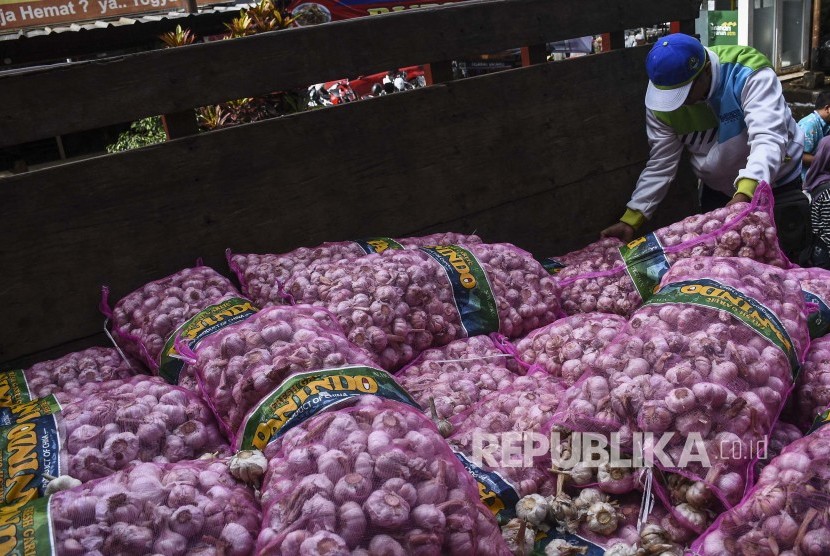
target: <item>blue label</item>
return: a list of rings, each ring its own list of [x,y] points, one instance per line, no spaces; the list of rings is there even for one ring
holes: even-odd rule
[[[500,524],[504,524],[516,516],[516,505],[520,498],[515,488],[496,472],[482,469],[469,460],[461,453],[453,452],[476,481],[479,489],[480,499],[496,517]]]
[[[382,253],[387,250],[391,249],[396,250],[400,250],[405,249],[401,244],[390,238],[380,237],[372,237],[370,238],[354,240],[354,243],[358,244],[366,254],[378,253]]]
[[[545,258],[541,259],[538,259],[538,261],[549,274],[554,275],[559,273],[563,269],[567,266],[559,260],[552,258]]]
[[[650,233],[619,248],[620,254],[626,265],[626,269],[639,294],[644,301],[648,300],[659,285],[661,279],[669,269],[670,265],[667,259],[662,246],[655,234]]]
[[[0,453],[4,454],[0,469],[2,471],[3,489],[1,504],[14,505],[25,504],[43,495],[48,481],[46,474],[55,477],[60,476],[60,439],[57,423],[57,416],[53,414],[38,415],[28,420],[20,420],[11,426],[0,428]]]
[[[446,246],[425,247],[419,248],[442,266],[451,286],[456,307],[463,327],[467,336],[486,335],[500,330],[500,320],[497,304],[484,269],[470,251],[456,245]]]
[[[808,317],[808,326],[811,339],[814,339],[826,335],[830,328],[830,309],[823,299],[814,293],[802,287],[802,291],[805,301],[817,304],[820,310],[816,313],[811,313]]]

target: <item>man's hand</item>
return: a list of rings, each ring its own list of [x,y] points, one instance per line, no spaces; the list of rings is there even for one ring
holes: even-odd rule
[[[727,204],[726,207],[740,202],[750,202],[752,198],[742,193],[736,193],[733,197]]]
[[[635,231],[632,226],[623,222],[618,222],[613,225],[603,230],[600,235],[604,238],[607,237],[614,237],[619,239],[626,243],[630,242],[633,239]]]

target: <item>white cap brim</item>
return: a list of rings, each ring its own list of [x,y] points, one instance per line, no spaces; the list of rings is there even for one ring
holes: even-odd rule
[[[694,79],[683,86],[671,89],[659,89],[649,80],[645,98],[645,104],[648,109],[663,112],[671,112],[682,106],[688,95],[694,83]]]

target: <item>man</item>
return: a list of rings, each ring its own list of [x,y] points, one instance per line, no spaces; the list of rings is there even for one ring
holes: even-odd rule
[[[823,91],[816,97],[815,109],[812,113],[799,120],[798,124],[804,133],[805,137],[804,150],[802,157],[802,178],[805,178],[807,170],[812,163],[820,140],[824,137],[830,135],[830,91]]]
[[[646,67],[650,80],[645,98],[647,131],[650,148],[649,159],[639,178],[621,221],[600,232],[603,237],[617,237],[627,242],[634,237],[635,230],[653,215],[676,174],[684,147],[689,152],[692,169],[701,182],[701,207],[705,213],[728,204],[750,201],[758,184],[762,179],[773,186],[776,198],[776,219],[782,246],[791,258],[807,246],[808,201],[801,191],[801,163],[804,135],[794,120],[783,96],[781,85],[768,59],[754,48],[739,46],[717,46],[707,49],[694,37],[678,33],[659,38],[647,56]]]
[[[809,254],[808,266],[815,266],[830,270],[830,134],[819,141],[804,183],[804,190],[809,192],[811,196],[811,222],[813,234],[812,240],[812,247]]]

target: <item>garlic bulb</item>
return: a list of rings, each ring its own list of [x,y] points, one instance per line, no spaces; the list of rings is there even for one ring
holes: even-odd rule
[[[624,543],[617,543],[609,548],[604,552],[603,556],[638,556],[638,549],[634,546],[629,545]]]
[[[54,477],[50,475],[43,475],[48,481],[47,485],[44,491],[44,496],[50,496],[51,494],[76,487],[83,483],[79,480],[67,475],[61,475],[57,477]]]
[[[579,546],[568,543],[565,539],[553,539],[545,548],[544,556],[572,556],[587,553],[587,546]]]
[[[574,501],[566,492],[561,492],[555,496],[549,496],[547,499],[548,515],[551,520],[559,523],[563,523],[569,519],[575,519],[577,516],[577,511],[574,505]]]
[[[267,469],[267,460],[262,452],[258,450],[243,450],[236,453],[230,460],[228,465],[230,472],[234,477],[243,481],[249,484],[255,484],[261,479]]]
[[[616,510],[613,505],[607,502],[598,501],[592,503],[588,508],[586,514],[587,528],[593,532],[603,535],[609,535],[617,529],[619,522]]]
[[[511,552],[514,554],[530,554],[533,550],[536,533],[534,529],[521,519],[514,518],[502,527],[502,536]]]
[[[574,502],[576,509],[581,512],[586,511],[594,502],[607,502],[610,498],[598,489],[594,488],[586,488],[581,490]]]
[[[659,525],[648,523],[643,528],[640,533],[641,547],[650,553],[657,552],[655,548],[663,546],[670,546],[671,544],[667,532],[661,527]]]
[[[537,527],[543,523],[548,515],[549,509],[547,501],[543,496],[534,493],[524,497],[516,504],[516,514],[518,518],[526,521],[530,524]]]

